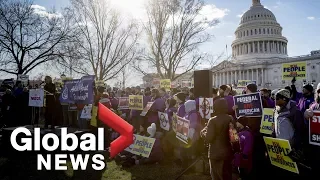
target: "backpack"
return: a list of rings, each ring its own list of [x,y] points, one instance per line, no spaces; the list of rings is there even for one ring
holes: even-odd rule
[[[304,117],[302,111],[301,111],[297,108],[295,112],[294,116],[290,116],[289,119],[293,126],[294,130],[294,135],[293,139],[294,139],[293,145],[295,149],[301,149],[305,138],[304,138],[307,133],[307,130],[304,121]]]

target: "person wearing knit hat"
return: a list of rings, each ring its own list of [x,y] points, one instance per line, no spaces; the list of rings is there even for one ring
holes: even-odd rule
[[[185,107],[184,102],[185,104],[186,94],[184,93],[180,93],[182,92],[175,94],[174,97],[177,102],[178,105],[177,114],[179,117],[184,117],[186,113],[185,111]]]
[[[298,102],[298,105],[297,105],[300,111],[303,113],[308,109],[309,109],[310,106],[314,101],[313,86],[309,84],[308,84],[303,87],[303,92],[302,90],[303,97],[300,98]]]
[[[250,179],[252,170],[252,165],[253,145],[253,136],[251,131],[248,125],[249,118],[244,116],[238,118],[236,123],[239,140],[239,144],[235,146],[237,146],[241,147],[237,151],[240,153],[235,153],[234,160],[234,165],[239,168],[240,174],[240,178],[245,180],[246,179]]]
[[[249,83],[246,87],[246,94],[256,93],[258,89],[257,85],[252,83],[250,85]]]

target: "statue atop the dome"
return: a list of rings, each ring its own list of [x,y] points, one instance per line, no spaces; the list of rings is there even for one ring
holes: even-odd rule
[[[252,0],[252,5],[254,6],[261,5],[260,0]]]

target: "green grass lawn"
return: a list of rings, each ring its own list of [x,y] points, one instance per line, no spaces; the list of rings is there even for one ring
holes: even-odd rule
[[[134,166],[130,168],[123,168],[119,165],[118,165],[113,161],[107,163],[107,170],[103,174],[102,180],[174,180],[182,171],[182,169],[171,163],[160,164],[148,165],[142,165]],[[36,171],[34,162],[29,162],[27,163],[18,161],[18,162],[11,163],[6,159],[0,158],[0,180],[21,179],[29,179],[36,180],[40,179],[53,180],[66,180],[69,178],[64,178],[61,172],[56,172]],[[208,180],[211,178],[208,176],[201,175],[191,174],[193,175],[188,174],[179,179],[182,180]],[[8,172],[9,168],[11,172]]]
[[[174,180],[182,171],[182,169],[173,164],[164,164],[144,165],[132,166],[134,167],[124,169],[120,166],[119,166],[114,162],[109,162],[108,164],[108,168],[105,172],[102,179],[105,180],[117,180],[121,179],[126,180],[135,180],[133,179],[140,180]],[[189,175],[185,175],[180,179],[183,180],[209,180],[210,178],[211,177],[200,174],[187,174]]]

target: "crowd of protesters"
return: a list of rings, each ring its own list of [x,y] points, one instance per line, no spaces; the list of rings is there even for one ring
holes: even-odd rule
[[[271,90],[263,88],[259,90],[256,84],[248,84],[242,94],[248,94],[260,92],[263,108],[273,108],[275,118],[273,135],[267,135],[260,133],[261,117],[235,117],[235,111],[238,107],[234,105],[233,96],[240,95],[229,85],[222,85],[218,88],[212,88],[213,112],[209,121],[204,122],[199,113],[199,97],[194,97],[194,88],[172,88],[169,92],[162,88],[148,87],[142,90],[139,86],[123,89],[98,87],[94,87],[95,105],[100,102],[118,114],[133,126],[135,134],[151,137],[156,139],[149,158],[144,158],[125,152],[121,153],[117,158],[125,165],[135,165],[159,163],[166,159],[172,159],[173,162],[186,168],[193,163],[195,159],[203,153],[206,148],[205,144],[209,144],[208,155],[211,177],[215,180],[231,180],[236,169],[242,180],[279,179],[286,177],[293,179],[318,179],[317,175],[320,168],[320,158],[317,154],[320,150],[317,146],[309,145],[308,136],[308,128],[309,118],[313,116],[313,112],[320,109],[320,83],[315,89],[311,84],[304,85],[301,93],[297,91],[293,80],[292,85],[281,89]],[[45,110],[37,109],[35,118],[30,114],[34,113],[28,105],[28,89],[33,87],[23,87],[19,81],[14,88],[2,87],[1,91],[6,93],[2,95],[1,108],[1,123],[10,126],[15,126],[38,123],[40,115],[44,111],[45,127],[62,126],[71,126],[81,128],[90,128],[90,122],[86,120],[81,120],[79,113],[84,105],[77,105],[79,111],[68,111],[68,104],[59,103],[59,95],[61,87],[56,87],[51,78],[47,76],[45,80],[46,104]],[[299,155],[295,161],[299,161],[300,174],[295,174],[271,165],[263,138],[265,136],[288,140],[293,150]],[[161,130],[158,112],[164,112],[168,114],[169,123],[172,123],[173,113],[190,121],[188,137],[189,141],[188,146],[177,139],[171,125],[169,131]],[[147,102],[154,102],[147,114],[143,117],[140,110],[118,110],[118,97],[126,97],[130,95],[143,95],[143,105],[147,106]],[[231,124],[237,129],[239,138],[238,142],[231,142],[229,131]],[[111,140],[117,137],[117,132],[108,131],[106,135]]]

